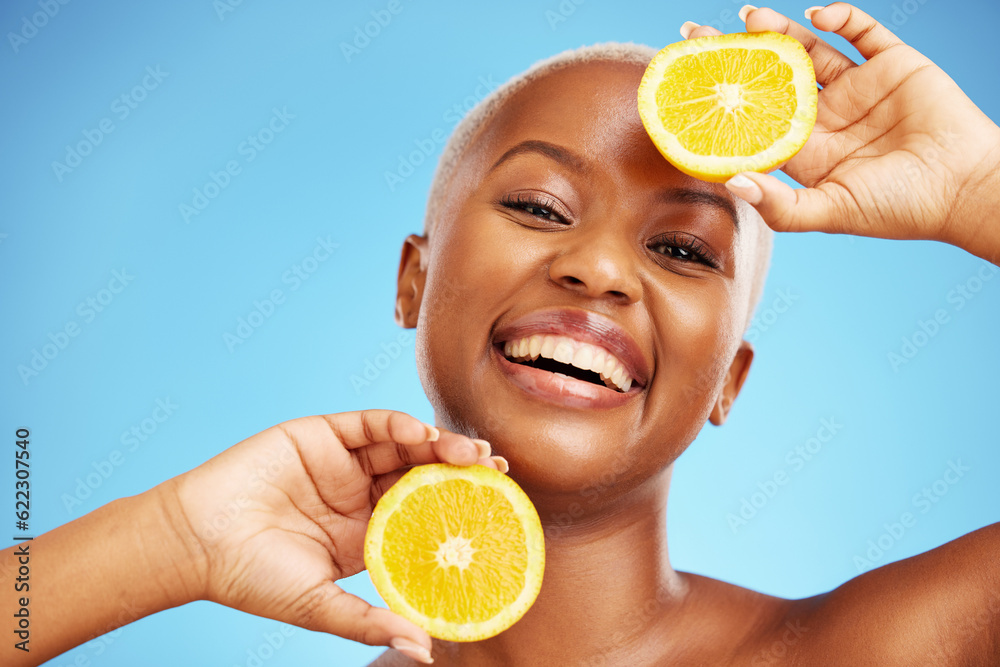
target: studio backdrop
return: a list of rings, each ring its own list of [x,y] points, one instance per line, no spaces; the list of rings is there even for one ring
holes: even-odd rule
[[[404,236],[421,230],[428,187],[444,141],[463,115],[489,92],[533,63],[568,48],[605,41],[632,41],[658,47],[679,40],[678,27],[687,20],[737,32],[740,1],[555,0],[494,2],[183,0],[168,2],[9,0],[0,5],[0,119],[0,297],[3,306],[0,431],[2,544],[67,523],[116,498],[139,493],[290,417],[387,407],[434,419],[415,372],[414,334],[393,324],[396,272]],[[707,426],[676,465],[668,519],[673,566],[787,598],[828,591],[862,572],[920,553],[1000,519],[1000,449],[996,430],[1000,277],[996,268],[956,248],[933,242],[900,242],[811,233],[777,235],[767,290],[747,336],[757,351],[748,380],[725,426]],[[201,602],[149,617],[80,646],[48,663],[57,667],[365,665],[382,650]],[[999,120],[1000,5],[993,0],[869,0],[860,6],[942,67],[992,119]],[[31,520],[19,528],[14,512],[14,452],[18,428],[31,432]],[[366,572],[343,582],[348,590],[381,605]],[[807,4],[780,0],[771,6],[799,20]],[[846,41],[831,41],[858,59]]]

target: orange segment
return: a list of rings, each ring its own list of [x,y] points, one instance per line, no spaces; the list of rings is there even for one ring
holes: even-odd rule
[[[643,124],[660,152],[682,172],[704,180],[721,182],[742,171],[769,171],[791,158],[805,143],[815,123],[818,97],[815,76],[809,55],[797,40],[778,32],[744,33],[692,39],[667,46],[654,57],[644,74],[638,93],[638,105]]]
[[[365,562],[374,583],[390,609],[423,627],[432,636],[453,641],[476,641],[499,633],[521,618],[537,597],[544,567],[544,540],[538,515],[527,496],[508,476],[483,466],[460,467],[443,464],[414,467],[385,494],[375,508],[366,538]]]

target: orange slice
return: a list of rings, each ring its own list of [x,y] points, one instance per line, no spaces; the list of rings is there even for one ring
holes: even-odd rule
[[[430,464],[412,468],[382,496],[375,508],[366,535],[364,559],[374,585],[390,609],[425,629],[431,636],[450,641],[478,641],[498,634],[519,620],[532,605],[540,589],[544,565],[544,539],[539,517],[529,498],[513,480],[498,471],[479,465],[464,467],[442,464]]]
[[[767,172],[781,165],[797,153],[807,141],[816,120],[818,93],[812,61],[804,47],[794,38],[775,32],[729,34],[691,39],[669,45],[656,54],[646,69],[638,91],[638,108],[644,126],[660,152],[680,171],[706,181],[723,182],[741,171]]]

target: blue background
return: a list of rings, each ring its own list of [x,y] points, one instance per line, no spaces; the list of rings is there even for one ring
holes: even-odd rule
[[[49,530],[118,497],[141,492],[269,426],[296,416],[384,406],[433,419],[416,377],[411,334],[401,353],[366,387],[352,382],[400,333],[392,321],[398,255],[403,236],[420,229],[428,187],[441,146],[391,189],[384,175],[439,130],[447,134],[483,79],[499,83],[560,50],[613,39],[662,46],[675,40],[684,19],[739,31],[738,2],[562,2],[506,3],[410,2],[362,49],[348,57],[340,46],[389,2],[245,2],[231,7],[208,1],[68,3],[15,50],[8,35],[39,9],[38,1],[8,0],[0,7],[3,141],[0,289],[3,307],[0,432],[11,451],[16,427],[32,431],[33,532]],[[1000,461],[995,425],[1000,279],[989,280],[960,310],[948,294],[987,264],[960,250],[933,242],[898,242],[809,234],[780,235],[754,338],[758,357],[727,425],[707,428],[677,464],[669,518],[674,566],[786,597],[808,596],[837,586],[864,569],[854,561],[905,511],[917,520],[873,565],[912,556],[1000,519],[996,475]],[[69,665],[82,654],[98,665],[246,665],[279,624],[202,601],[150,617],[53,660],[50,665]],[[862,6],[949,72],[987,115],[1000,119],[998,6],[994,1],[884,0]],[[297,629],[263,665],[365,664],[382,650]],[[63,502],[121,445],[120,434],[150,417],[158,399],[170,399],[178,408],[76,505]],[[894,369],[887,358],[941,308],[950,318],[910,361]],[[241,345],[228,346],[223,337],[277,288],[285,300]],[[233,159],[241,169],[203,210],[186,221],[178,209]],[[106,118],[114,127],[76,168],[58,178],[51,166]],[[81,329],[37,375],[24,381],[17,370],[71,321]],[[970,469],[924,514],[912,497],[942,477],[951,459]],[[340,245],[297,289],[282,277],[314,251],[318,236]],[[239,146],[270,122],[275,108],[295,116],[251,162]],[[817,435],[825,417],[843,426],[801,469],[786,454]],[[135,278],[89,321],[77,305],[101,291],[123,269]],[[142,83],[147,67],[167,74],[125,118],[114,100]],[[746,525],[730,525],[744,499],[761,505]],[[366,574],[344,587],[377,602]],[[780,471],[788,478],[770,497],[753,495]],[[807,4],[782,1],[771,5],[797,19]],[[2,474],[0,498],[13,504],[13,475]],[[795,300],[784,312],[770,311],[781,290]]]

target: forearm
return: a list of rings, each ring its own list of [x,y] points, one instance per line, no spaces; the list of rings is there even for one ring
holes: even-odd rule
[[[0,664],[15,667],[37,665],[95,637],[156,612],[197,599],[197,593],[189,582],[198,579],[182,569],[191,566],[186,546],[179,538],[165,505],[168,497],[157,489],[115,501],[50,532],[0,552],[0,571],[3,579],[0,596],[0,637],[4,638],[0,651]],[[26,623],[16,616],[24,605],[27,601],[28,614]],[[27,635],[26,651],[15,646]],[[19,625],[27,625],[27,634],[16,635]]]

